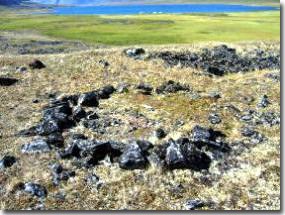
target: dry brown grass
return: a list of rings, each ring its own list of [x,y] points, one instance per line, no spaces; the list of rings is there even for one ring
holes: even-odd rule
[[[229,157],[230,168],[226,170],[219,169],[219,163],[223,164],[224,160],[215,162],[211,167],[209,173],[202,173],[185,170],[176,170],[172,172],[166,172],[154,166],[144,171],[123,171],[115,164],[109,167],[100,165],[89,171],[77,170],[75,178],[54,188],[51,182],[51,175],[48,169],[48,164],[56,159],[54,153],[43,155],[30,156],[20,154],[19,149],[21,144],[29,140],[25,138],[18,138],[13,135],[22,129],[34,124],[39,120],[41,107],[48,102],[47,93],[54,92],[61,94],[69,94],[88,91],[109,84],[115,85],[124,82],[135,85],[142,81],[149,83],[155,87],[168,80],[174,80],[191,86],[194,93],[205,95],[212,91],[219,91],[222,95],[222,99],[216,100],[203,97],[194,101],[188,94],[182,93],[164,96],[159,95],[143,96],[131,89],[128,94],[115,94],[112,98],[101,103],[100,114],[108,114],[113,117],[121,119],[127,123],[119,128],[111,128],[108,133],[101,135],[95,134],[80,127],[74,129],[100,139],[111,139],[124,141],[136,137],[150,140],[157,144],[161,143],[153,137],[154,128],[163,127],[169,132],[168,138],[176,138],[188,133],[195,124],[209,126],[207,114],[217,106],[230,103],[242,109],[256,106],[256,101],[249,105],[242,103],[241,96],[251,96],[258,100],[263,94],[268,94],[272,104],[268,109],[280,112],[280,84],[263,76],[270,71],[258,71],[245,74],[233,74],[218,78],[212,78],[198,75],[190,68],[168,68],[159,60],[136,61],[121,54],[124,48],[108,48],[68,54],[45,55],[39,56],[22,56],[4,55],[0,56],[0,75],[7,75],[20,79],[19,83],[13,87],[0,87],[0,155],[10,152],[20,158],[17,164],[4,173],[0,173],[0,187],[1,209],[26,209],[35,205],[37,200],[25,195],[18,195],[12,192],[14,186],[21,181],[33,181],[40,182],[48,188],[49,194],[45,201],[46,209],[76,209],[80,210],[135,209],[176,210],[184,209],[183,205],[187,199],[196,198],[213,202],[213,206],[206,207],[203,209],[247,209],[280,210],[280,127],[267,128],[260,128],[261,132],[267,136],[268,140],[239,154]],[[242,125],[228,110],[218,110],[223,117],[223,123],[213,127],[226,133],[228,140],[241,140],[239,130]],[[23,74],[15,73],[15,67],[25,65],[34,58],[38,58],[48,65],[46,69],[39,71],[29,71]],[[183,46],[149,46],[145,47],[148,51],[163,50],[197,50],[203,47],[217,45],[214,43]],[[89,187],[84,183],[84,179],[88,173],[95,172],[105,184],[99,191]],[[255,47],[268,47],[268,44],[260,43],[244,44],[229,44],[241,51]],[[132,116],[133,111],[141,113],[152,122],[158,122],[157,126],[150,125],[143,120],[137,122]],[[128,133],[128,122],[137,123],[142,127],[134,133]],[[60,201],[53,196],[59,192],[66,192],[66,201]],[[98,63],[103,58],[110,63],[110,68],[104,68]],[[173,189],[179,184],[183,185],[184,190],[174,193]],[[178,128],[174,125],[177,120],[184,120],[184,126]],[[37,97],[41,99],[40,104],[33,104],[32,100]],[[71,162],[65,162],[64,166],[72,168]],[[278,47],[279,43],[272,43],[272,47]]]

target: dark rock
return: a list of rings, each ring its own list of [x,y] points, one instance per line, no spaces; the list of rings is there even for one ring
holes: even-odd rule
[[[166,150],[165,162],[168,168],[171,169],[182,169],[187,167],[187,164],[183,154],[182,153],[180,146],[174,140],[170,140],[169,143],[169,145]]]
[[[202,127],[197,125],[198,126],[195,126],[192,130],[192,138],[194,142],[207,142],[214,139],[214,137],[212,135],[212,130],[207,128]]]
[[[65,129],[68,129],[74,126],[76,124],[71,120],[70,116],[72,113],[72,109],[68,103],[66,102],[61,102],[59,103],[55,102],[48,107],[43,110],[43,117],[40,124],[37,126],[38,134],[41,135],[47,135],[51,133],[58,132],[59,132]]]
[[[48,106],[43,109],[43,116],[45,117],[49,117],[50,115],[61,114],[71,115],[72,111],[72,109],[67,101],[64,101],[52,100]]]
[[[57,100],[52,100],[48,106],[43,109],[43,116],[39,123],[37,125],[25,130],[20,131],[18,135],[25,136],[32,136],[39,135],[44,136],[49,135],[55,133],[61,133],[64,129],[68,129],[74,126],[75,122],[72,121],[70,116],[72,113],[72,109],[69,104],[70,103]]]
[[[86,117],[87,114],[85,110],[80,106],[75,106],[77,107],[74,107],[72,115],[72,119],[77,122],[78,122],[82,119]]]
[[[143,55],[146,53],[144,49],[142,48],[131,48],[133,49],[128,49],[124,50],[124,53],[129,57],[136,59],[140,59],[142,56]]]
[[[35,128],[35,132],[33,133],[44,136],[47,135],[55,133],[59,133],[63,131],[62,130],[57,122],[58,121],[52,120],[43,120],[45,121],[41,121]]]
[[[130,170],[139,169],[143,169],[147,167],[148,162],[143,152],[140,147],[137,143],[133,143],[133,144],[128,145],[119,159],[119,166],[123,169]]]
[[[59,148],[63,147],[64,145],[64,139],[61,133],[53,133],[47,136],[47,143],[52,146]]]
[[[263,95],[261,99],[260,98],[260,103],[259,101],[258,107],[263,108],[264,108],[268,107],[271,103],[269,100],[267,95]]]
[[[222,132],[218,131],[215,131],[212,129],[205,128],[198,125],[192,129],[191,135],[191,139],[195,145],[199,148],[201,148],[205,146],[210,149],[219,150],[223,152],[227,152],[230,151],[230,147],[224,142],[222,140],[225,136]]]
[[[83,140],[78,142],[78,146],[81,152],[80,153],[82,157],[86,157],[89,155],[90,155],[92,156],[92,160],[94,165],[98,163],[98,161],[102,160],[109,154],[110,150],[110,146],[109,142],[98,142],[91,140]]]
[[[87,184],[88,185],[96,188],[97,190],[101,188],[103,184],[103,183],[98,176],[94,174],[91,174],[87,176],[85,180]]]
[[[241,131],[241,134],[245,137],[249,137],[252,143],[257,144],[263,142],[265,138],[264,135],[261,134],[253,129],[248,127],[244,127]]]
[[[68,146],[68,147],[63,150],[65,151],[60,151],[59,154],[60,158],[65,159],[74,158],[72,157],[80,158],[80,149],[76,143],[73,143]]]
[[[190,88],[188,86],[184,86],[177,82],[175,82],[171,80],[163,84],[156,89],[156,93],[160,94],[167,93],[175,93],[181,91],[190,91]]]
[[[143,140],[137,140],[136,142],[142,151],[144,155],[147,155],[149,150],[153,148],[153,144],[151,142]]]
[[[147,95],[151,95],[152,91],[153,91],[153,87],[148,84],[144,83],[140,83],[136,88],[137,89],[143,94]]]
[[[3,169],[9,168],[13,166],[16,162],[16,158],[14,156],[6,155],[0,160],[0,170]]]
[[[0,77],[0,86],[11,86],[17,83],[18,81],[18,79],[5,77]]]
[[[202,201],[197,199],[192,200],[191,198],[191,200],[187,200],[186,204],[185,205],[186,209],[189,210],[193,210],[204,207],[205,205],[206,204]]]
[[[166,152],[165,161],[167,168],[172,169],[191,169],[196,171],[200,171],[204,169],[208,169],[210,167],[211,161],[210,157],[203,152],[202,152],[187,138],[180,138],[180,139],[176,141],[172,140],[171,139],[168,145]]]
[[[19,67],[17,67],[16,70],[17,72],[22,73],[26,72],[28,70],[27,67],[21,66]]]
[[[38,99],[34,99],[33,98],[32,103],[37,104],[41,101]]]
[[[74,133],[71,135],[71,139],[76,140],[87,140],[88,139],[85,135],[78,133]]]
[[[73,137],[69,145],[64,151],[59,153],[60,157],[63,158],[70,158],[74,157],[79,158],[87,158],[87,161],[85,163],[85,167],[91,167],[95,165],[100,161],[104,159],[107,155],[113,160],[114,158],[118,157],[122,154],[123,148],[121,143],[111,141],[103,142],[99,142],[85,138],[77,138]]]
[[[216,124],[220,124],[222,121],[219,115],[215,113],[213,113],[209,115],[208,120],[211,122],[209,123]]]
[[[59,185],[61,181],[68,181],[70,177],[75,177],[75,172],[73,171],[69,171],[65,169],[59,164],[55,164],[51,166],[51,168],[53,172],[53,179],[52,177],[53,184],[54,186],[58,186]]]
[[[111,95],[115,92],[116,92],[116,90],[112,85],[108,85],[102,88],[98,91],[98,95],[100,99],[109,99]]]
[[[116,158],[120,157],[122,154],[125,148],[125,144],[121,143],[122,142],[108,141],[108,143],[110,146],[110,150],[109,155],[112,162],[114,162]]]
[[[37,59],[33,60],[30,64],[29,62],[29,67],[32,69],[42,69],[46,67],[40,60]]]
[[[70,105],[76,106],[78,103],[79,95],[75,94],[73,95],[67,95],[63,96],[58,100],[56,100],[60,103],[69,103],[69,105],[72,104]]]
[[[190,142],[187,142],[179,146],[182,148],[182,152],[184,157],[186,161],[186,167],[193,170],[198,171],[200,171],[206,169],[206,170],[209,169],[211,162],[211,158],[205,153],[199,150],[194,144]]]
[[[208,67],[206,71],[211,74],[218,76],[223,76],[225,74],[225,70],[221,69],[223,68],[214,67],[216,66],[212,66]]]
[[[57,163],[54,163],[56,164],[51,165],[51,169],[53,173],[59,174],[63,172],[63,168],[61,164]]]
[[[99,105],[99,97],[97,92],[91,92],[87,93],[81,94],[78,100],[78,104],[83,106],[90,107],[98,107]]]
[[[22,145],[21,150],[22,153],[30,154],[37,153],[43,153],[50,152],[51,149],[47,142],[43,139],[38,139],[29,143]]]
[[[272,127],[272,126],[279,125],[280,125],[280,114],[278,113],[273,112],[269,111],[271,112],[267,112],[260,114],[259,119],[257,123],[257,124],[261,124]]]
[[[99,60],[99,64],[103,66],[105,68],[110,66],[110,63],[108,61],[101,59],[103,60]]]
[[[37,197],[41,198],[45,198],[47,195],[47,191],[45,187],[41,185],[36,183],[28,182],[29,183],[25,183],[24,188],[24,190],[25,192]]]
[[[161,128],[160,128],[156,130],[155,133],[155,134],[158,139],[162,139],[166,137],[167,135],[167,133]]]
[[[240,120],[246,122],[252,121],[255,117],[257,115],[256,111],[252,110],[248,110],[246,111],[242,114],[240,116]]]
[[[112,141],[109,141],[105,142],[94,142],[94,143],[91,147],[91,149],[86,150],[81,153],[82,154],[86,157],[87,156],[88,158],[88,155],[91,159],[88,160],[85,166],[89,168],[97,164],[98,164],[98,162],[104,159],[105,159],[106,156],[109,156],[111,161],[112,162],[113,162],[119,158],[122,154],[124,149],[124,145],[121,143]]]

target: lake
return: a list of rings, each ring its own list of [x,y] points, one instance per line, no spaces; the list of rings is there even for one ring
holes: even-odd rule
[[[120,15],[143,14],[158,14],[165,13],[169,14],[190,13],[214,13],[237,12],[249,12],[260,11],[279,10],[278,8],[269,6],[255,6],[241,5],[219,4],[169,4],[165,5],[127,5],[105,6],[69,6],[55,7],[53,11],[54,14],[63,15]]]

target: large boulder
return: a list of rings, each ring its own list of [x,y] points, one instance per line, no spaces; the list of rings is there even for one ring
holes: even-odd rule
[[[146,167],[148,163],[147,158],[146,158],[144,153],[140,146],[136,143],[131,143],[133,144],[128,145],[119,159],[119,166],[123,169],[129,170],[142,169],[146,168]]]
[[[191,169],[196,171],[200,171],[204,169],[208,169],[210,167],[211,161],[210,157],[205,153],[200,150],[187,138],[181,138],[176,141],[172,140],[170,140],[167,144],[168,146],[166,150],[165,163],[167,168],[170,169]]]
[[[90,92],[82,94],[80,96],[78,100],[78,104],[83,106],[90,107],[98,107],[99,105],[99,98],[98,93],[94,91],[95,92]]]

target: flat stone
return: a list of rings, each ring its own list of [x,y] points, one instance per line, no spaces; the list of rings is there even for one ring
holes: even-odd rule
[[[27,154],[42,153],[46,153],[51,151],[51,149],[47,142],[43,139],[38,139],[29,143],[22,145],[21,150],[21,152]]]
[[[18,79],[6,77],[0,77],[0,86],[11,86],[17,83],[18,81]]]
[[[205,204],[202,200],[194,199],[189,199],[191,200],[187,200],[185,206],[186,209],[189,210],[193,210],[204,207],[205,205]]]
[[[31,194],[33,196],[40,197],[38,198],[43,198],[47,197],[48,192],[47,191],[45,187],[39,184],[31,182],[27,182],[29,183],[25,183],[24,187],[24,191],[27,193]]]

